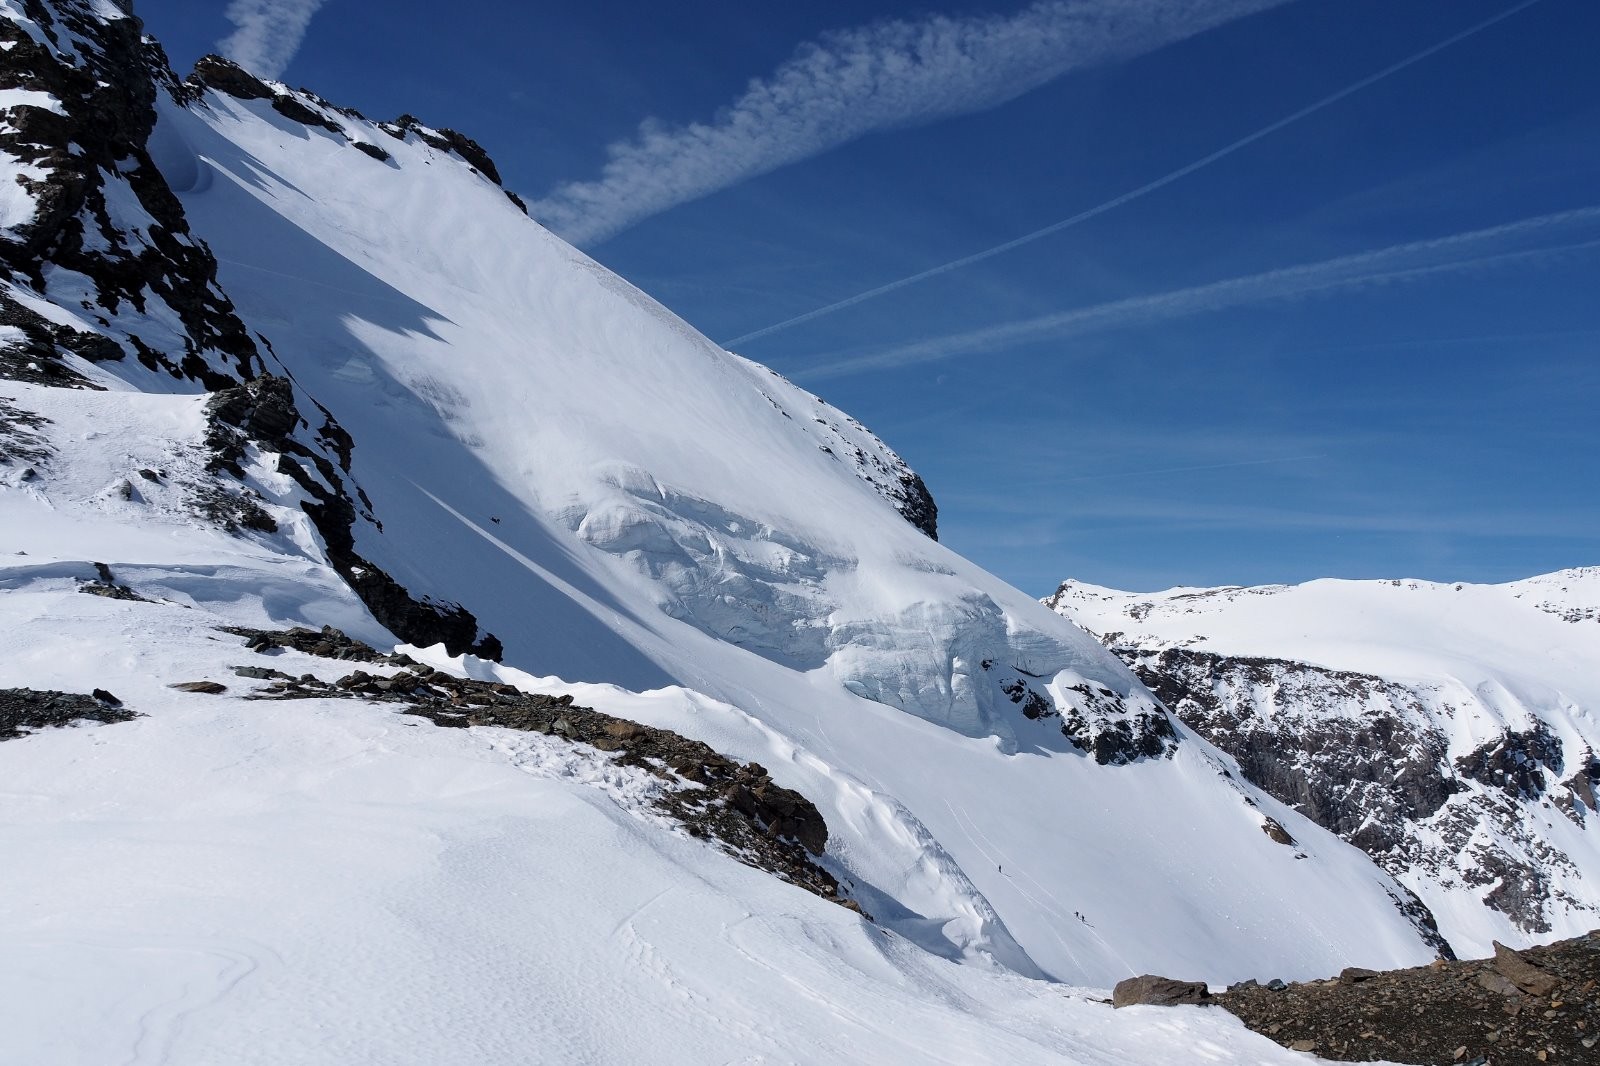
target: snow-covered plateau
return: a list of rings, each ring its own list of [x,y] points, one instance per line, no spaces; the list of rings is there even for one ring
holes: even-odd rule
[[[1110,1009],[1104,989],[1144,971],[1217,982],[1422,964],[1440,947],[1421,903],[1430,885],[1373,858],[1243,776],[1235,759],[1171,716],[1134,672],[1078,626],[938,544],[933,497],[901,458],[857,422],[766,369],[727,352],[529,218],[475,141],[410,117],[379,123],[211,57],[181,81],[122,1],[0,0],[0,688],[69,693],[119,714],[0,740],[0,1062],[64,1064],[680,1062],[1302,1062],[1217,1009]],[[829,828],[819,863],[850,906],[806,890],[661,813],[665,771],[554,732],[442,727],[382,699],[341,699],[349,661],[257,644],[226,630],[327,626],[447,675],[548,696],[707,744],[813,803]],[[275,678],[305,699],[260,699]]]

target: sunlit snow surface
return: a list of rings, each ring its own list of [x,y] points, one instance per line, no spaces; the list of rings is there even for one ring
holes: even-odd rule
[[[130,462],[155,464],[178,486],[200,425],[198,399],[5,387],[13,401],[52,418],[45,486],[7,481],[0,502],[9,553],[0,566],[0,686],[105,687],[146,716],[128,724],[55,729],[0,744],[0,899],[0,1061],[85,1066],[113,1063],[493,1064],[664,1061],[874,1062],[1287,1063],[1296,1060],[1215,1010],[1113,1011],[1089,991],[1022,976],[997,965],[963,965],[739,863],[663,823],[642,805],[653,784],[591,750],[505,729],[445,730],[387,707],[340,701],[248,702],[238,663],[337,678],[348,665],[288,652],[264,660],[215,627],[329,621],[376,640],[382,637],[334,574],[294,551],[297,530],[255,540],[228,537],[187,517],[166,490],[149,482],[135,501],[100,489]],[[620,715],[680,722],[790,760],[775,771],[819,784],[831,775],[753,719],[681,688],[642,694],[552,681],[541,686]],[[151,603],[80,595],[98,560]],[[893,807],[857,788],[858,817],[893,823]],[[231,686],[223,697],[173,692],[167,683],[202,678]],[[486,677],[501,668],[432,653],[434,661]],[[865,840],[835,818],[837,840]],[[280,520],[293,511],[268,499]]]
[[[1430,954],[1390,902],[1394,884],[1359,853],[1243,784],[1209,746],[1186,734],[1174,757],[1109,768],[1069,748],[1054,721],[1028,722],[986,677],[983,662],[1040,676],[1064,707],[1080,679],[1106,685],[1137,707],[1150,697],[1092,638],[908,526],[840,448],[889,457],[874,437],[770,372],[720,350],[644,296],[530,222],[463,160],[340,115],[350,135],[393,154],[385,163],[269,109],[209,93],[204,107],[164,109],[152,150],[222,267],[220,283],[304,391],[329,408],[356,440],[352,473],[384,525],[357,523],[358,548],[412,590],[465,604],[507,644],[505,668],[463,659],[453,668],[503,678],[703,740],[813,798],[832,830],[826,859],[878,925],[742,865],[658,821],[640,805],[645,783],[592,756],[499,730],[446,730],[356,702],[249,703],[230,666],[260,661],[216,625],[336,625],[381,647],[393,644],[324,561],[295,486],[266,454],[247,455],[244,470],[282,531],[232,537],[192,516],[184,484],[202,479],[203,396],[160,395],[185,384],[126,363],[75,367],[110,393],[0,384],[0,397],[49,420],[37,478],[0,466],[0,685],[112,691],[146,717],[127,724],[60,730],[0,744],[0,1061],[86,1063],[467,1063],[679,1061],[1168,1063],[1298,1061],[1213,1011],[1112,1011],[1073,989],[1148,971],[1220,981],[1424,962]],[[99,561],[151,604],[78,595]],[[220,698],[173,692],[166,684],[205,677],[231,685]],[[342,665],[288,654],[275,666],[335,678]],[[1301,843],[1282,847],[1260,831],[1270,815]]]

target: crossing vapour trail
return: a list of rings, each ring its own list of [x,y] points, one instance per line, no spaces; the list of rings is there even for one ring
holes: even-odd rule
[[[901,278],[723,342],[729,348],[799,325],[935,277],[990,259],[1092,219],[1174,183],[1477,34],[1542,1],[1524,0],[1510,8],[1479,22],[1377,72],[1360,79],[1213,152],[1145,184],[1067,218],[995,246]]]
[[[1056,484],[1164,475],[1291,463],[1317,460],[1327,457],[1322,455],[1304,455],[1286,457],[1201,465],[1078,476],[1056,479]]]
[[[927,338],[864,354],[837,358],[788,375],[797,382],[942,360],[1010,345],[1070,337],[1267,301],[1402,283],[1473,270],[1538,265],[1563,256],[1587,253],[1600,246],[1600,204],[1506,223],[1483,229],[1258,273],[1155,294],[1131,297],[952,334]],[[1559,243],[1551,240],[1556,234],[1571,238]]]

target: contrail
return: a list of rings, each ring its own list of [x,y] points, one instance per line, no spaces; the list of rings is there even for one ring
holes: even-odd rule
[[[1159,469],[1092,475],[1055,479],[1053,483],[1057,484],[1161,475],[1237,468],[1264,465],[1270,465],[1309,461],[1327,458],[1323,455],[1305,455],[1300,456]]]
[[[1600,204],[1456,234],[1149,295],[1132,297],[903,344],[864,355],[838,358],[788,375],[796,382],[941,360],[965,353],[1047,338],[1061,338],[1215,311],[1248,304],[1386,284],[1395,284],[1466,271],[1546,262],[1553,257],[1592,251],[1600,242],[1592,233],[1600,221]],[[1584,230],[1567,243],[1508,249],[1506,245],[1547,238],[1557,231]]]
[[[1246,147],[1469,38],[1542,1],[1524,0],[1511,8],[1471,26],[1427,48],[1347,86],[1209,154],[1137,188],[1060,221],[982,251],[921,271],[726,341],[724,347],[736,346],[862,303],[922,281],[992,258],[1099,216],[1160,189],[1232,155]]]

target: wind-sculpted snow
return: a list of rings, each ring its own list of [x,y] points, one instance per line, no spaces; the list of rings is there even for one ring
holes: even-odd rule
[[[1068,581],[1047,603],[1102,636],[1185,722],[1236,758],[1249,779],[1365,850],[1420,895],[1459,954],[1486,952],[1491,941],[1565,935],[1592,927],[1600,910],[1600,810],[1595,799],[1600,772],[1593,715],[1600,699],[1592,664],[1600,660],[1600,571],[1586,567],[1497,586],[1449,585],[1413,581],[1319,582],[1293,587],[1182,589],[1142,597]]]
[[[383,531],[362,527],[354,547],[415,593],[460,603],[500,637],[529,630],[526,612],[511,594],[526,573],[497,556],[443,559],[436,531],[441,501],[538,564],[590,589],[575,609],[610,616],[607,601],[662,614],[636,621],[670,635],[670,619],[796,670],[826,669],[851,691],[975,735],[1031,728],[977,665],[989,659],[1028,669],[1046,680],[1067,667],[1104,681],[1114,695],[1091,709],[1067,697],[1054,715],[1085,745],[1109,729],[1132,738],[1127,758],[1170,750],[1171,732],[1126,672],[1077,631],[931,541],[932,507],[915,499],[915,477],[895,454],[857,424],[764,369],[720,350],[650,299],[539,229],[444,135],[415,123],[382,126],[281,87],[241,90],[229,79],[220,90],[197,80],[193,103],[164,105],[162,124],[218,174],[203,191],[183,194],[189,219],[218,255],[227,289],[303,386],[359,441],[381,439],[397,417],[431,448],[417,457],[355,448],[353,477],[370,495]],[[596,655],[605,645],[550,647],[507,648],[598,677],[656,680]],[[385,145],[382,161],[350,147],[374,141]]]

